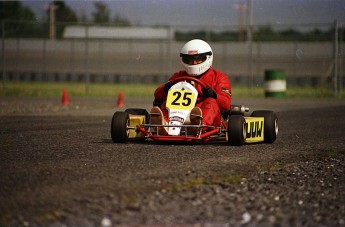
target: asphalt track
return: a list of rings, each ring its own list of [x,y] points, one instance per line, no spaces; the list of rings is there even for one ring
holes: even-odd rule
[[[59,98],[2,98],[0,100],[0,226],[106,226],[129,225],[157,225],[161,224],[227,226],[251,225],[268,226],[345,226],[345,138],[345,104],[343,100],[247,99],[233,100],[237,104],[242,104],[254,109],[270,109],[276,111],[280,126],[278,138],[273,144],[260,144],[232,147],[224,143],[198,144],[163,144],[154,142],[117,144],[112,143],[110,136],[110,121],[114,111],[132,107],[151,108],[151,100],[144,98],[125,98],[126,107],[122,108],[116,107],[116,98],[73,98],[69,106],[63,108]]]

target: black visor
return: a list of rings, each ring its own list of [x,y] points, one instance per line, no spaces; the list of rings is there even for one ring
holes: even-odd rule
[[[206,60],[208,55],[212,55],[212,52],[206,52],[208,53],[196,54],[192,55],[184,54],[180,54],[180,57],[182,57],[182,61],[186,64],[192,65],[195,61],[200,62],[197,64],[199,64],[205,61]]]

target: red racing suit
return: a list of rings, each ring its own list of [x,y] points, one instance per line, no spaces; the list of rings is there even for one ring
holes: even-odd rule
[[[229,78],[223,73],[212,68],[211,68],[203,74],[194,78],[198,79],[204,83],[209,86],[215,91],[217,95],[217,99],[211,98],[212,97],[204,98],[202,91],[202,85],[195,83],[194,87],[195,86],[199,94],[196,102],[196,106],[200,107],[202,111],[203,123],[204,125],[215,126],[215,127],[219,126],[221,119],[221,110],[226,110],[230,109],[231,101],[231,87]],[[162,110],[165,119],[168,123],[168,110],[166,109],[165,102],[167,98],[167,94],[164,90],[165,84],[161,84],[154,92],[155,101],[163,103],[160,107]],[[179,77],[184,76],[189,76],[186,71],[181,71],[173,74],[169,79],[169,82]]]

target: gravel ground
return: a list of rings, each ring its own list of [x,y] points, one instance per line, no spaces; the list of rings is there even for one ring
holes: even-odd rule
[[[291,164],[269,171],[259,171],[248,178],[242,178],[240,182],[235,183],[220,179],[212,179],[208,182],[198,183],[191,185],[186,184],[174,189],[157,191],[147,196],[143,196],[135,203],[121,208],[123,212],[109,217],[116,224],[126,223],[130,224],[145,223],[149,225],[159,223],[167,224],[206,223],[216,226],[236,226],[240,225],[269,226],[345,226],[345,197],[344,193],[345,187],[345,157],[336,157]]]
[[[116,100],[109,98],[74,98],[72,104],[64,108],[56,98],[0,98],[0,145],[0,226],[159,226],[163,225],[172,226],[345,226],[345,143],[343,137],[345,106],[342,100],[240,100],[236,102],[253,108],[275,109],[279,118],[280,132],[278,139],[274,144],[249,145],[241,147],[230,147],[222,144],[186,145],[167,145],[150,142],[143,144],[112,144],[109,137],[109,126],[112,113],[121,108],[115,107]],[[147,98],[130,99],[126,99],[126,107],[150,108],[152,102]]]

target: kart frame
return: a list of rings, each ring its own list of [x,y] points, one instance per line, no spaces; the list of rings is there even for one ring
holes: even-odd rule
[[[278,119],[275,113],[269,110],[261,110],[253,111],[249,117],[244,117],[245,113],[249,112],[249,108],[241,105],[231,105],[230,109],[221,112],[221,121],[219,126],[195,125],[184,124],[179,126],[173,125],[164,125],[150,124],[150,114],[144,109],[131,108],[124,111],[116,111],[113,116],[111,124],[111,136],[114,143],[123,143],[129,141],[144,141],[147,139],[151,139],[155,141],[176,141],[197,142],[220,141],[225,141],[232,145],[241,146],[247,143],[259,143],[257,142],[273,143],[276,139],[278,132]],[[180,135],[158,135],[158,127],[181,127]],[[192,77],[180,77],[172,82],[175,83],[182,81],[193,81],[200,84],[203,87],[207,86],[201,81]],[[198,129],[196,135],[189,135],[186,130],[193,127]]]

